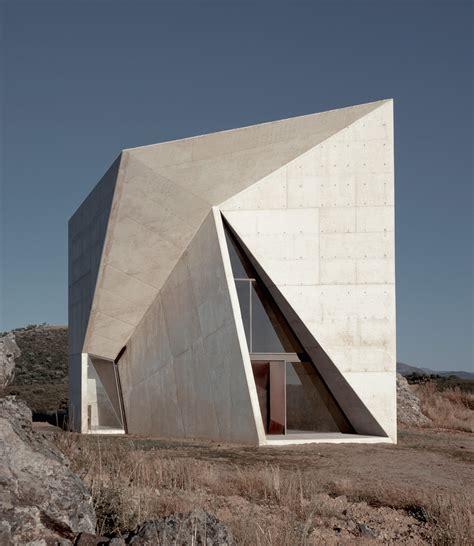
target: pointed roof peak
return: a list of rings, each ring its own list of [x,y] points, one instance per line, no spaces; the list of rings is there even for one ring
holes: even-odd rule
[[[297,122],[301,120],[312,118],[319,116],[346,112],[350,111],[354,112],[362,110],[364,115],[387,103],[393,102],[393,97],[365,103],[361,103],[356,105],[346,106],[318,112],[312,112],[295,116],[262,122],[235,128],[225,129],[208,133],[204,133],[187,137],[159,142],[146,145],[122,149],[125,152],[136,152],[168,144],[176,144],[176,143],[191,144],[194,140],[210,137],[224,136],[229,133],[233,133],[261,127],[269,126],[275,124],[282,124],[286,122]]]

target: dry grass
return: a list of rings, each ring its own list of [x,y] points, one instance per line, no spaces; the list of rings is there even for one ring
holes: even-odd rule
[[[344,494],[354,502],[366,502],[372,506],[384,506],[405,511],[420,521],[430,524],[432,528],[432,534],[431,539],[433,543],[446,545],[459,544],[471,544],[473,526],[471,501],[464,493],[454,494],[428,494],[415,485],[413,488],[389,486],[382,482],[374,482],[365,484],[363,489],[359,486],[355,486],[350,482],[343,481],[332,484],[332,494]]]
[[[199,503],[204,509],[209,503],[209,497],[222,500],[232,497],[244,512],[237,517],[241,520],[241,527],[233,530],[243,544],[277,544],[276,532],[285,545],[301,539],[301,533],[305,529],[292,528],[294,522],[306,519],[311,511],[308,501],[312,491],[307,481],[304,485],[300,474],[294,479],[282,474],[279,467],[265,466],[258,468],[221,468],[217,465],[193,459],[176,459],[162,458],[153,451],[134,450],[133,442],[124,441],[121,448],[112,452],[104,451],[98,438],[96,444],[82,444],[80,437],[70,434],[60,436],[60,447],[72,460],[75,468],[91,489],[98,518],[97,533],[110,533],[129,529],[144,521],[175,512],[191,511]],[[280,507],[284,513],[282,520],[276,521],[272,529],[265,529],[253,518],[255,505]]]
[[[361,536],[359,522],[368,523],[381,542],[444,544],[470,544],[470,512],[468,499],[462,495],[432,495],[415,488],[397,487],[380,482],[356,483],[350,479],[333,481],[324,479],[324,474],[299,468],[291,469],[263,463],[243,466],[220,461],[205,461],[191,457],[175,458],[164,457],[159,451],[138,449],[132,440],[125,439],[108,450],[106,440],[86,438],[73,434],[61,434],[57,439],[59,446],[71,460],[74,468],[91,488],[98,519],[97,530],[99,534],[118,532],[130,529],[147,520],[177,512],[186,512],[198,507],[214,513],[231,529],[238,544],[258,545],[315,544],[367,544],[367,536]]]
[[[420,400],[422,412],[432,420],[432,427],[439,428],[469,432],[474,432],[474,421],[473,417],[474,401],[474,394],[462,391],[457,387],[439,391],[434,382],[426,382],[415,387],[415,391]]]

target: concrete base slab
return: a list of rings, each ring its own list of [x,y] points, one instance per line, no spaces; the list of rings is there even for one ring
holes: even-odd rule
[[[278,446],[297,445],[315,443],[332,443],[336,444],[345,443],[363,443],[367,444],[378,443],[394,443],[389,437],[370,436],[354,434],[332,433],[320,433],[296,431],[289,431],[284,435],[266,435],[266,446]]]
[[[125,430],[123,429],[107,427],[94,427],[86,433],[89,433],[87,434],[108,435],[118,435],[125,434]]]

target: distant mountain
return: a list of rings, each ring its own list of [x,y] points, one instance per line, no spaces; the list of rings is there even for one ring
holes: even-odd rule
[[[421,375],[438,375],[444,377],[455,376],[462,379],[474,380],[474,373],[463,371],[439,371],[426,368],[421,368],[409,365],[401,362],[397,362],[397,372],[404,376],[407,376],[414,373]]]

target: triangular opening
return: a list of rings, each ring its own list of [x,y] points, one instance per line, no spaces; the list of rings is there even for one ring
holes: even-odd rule
[[[240,310],[253,370],[264,427],[268,434],[284,434],[314,432],[331,432],[354,433],[353,428],[323,380],[315,364],[304,350],[288,321],[257,273],[244,249],[240,244],[224,219],[225,235],[240,306]]]
[[[225,230],[228,248],[246,336],[249,353],[301,353],[303,350],[284,317],[263,284],[258,279],[255,271],[242,248],[231,233],[227,226]]]

